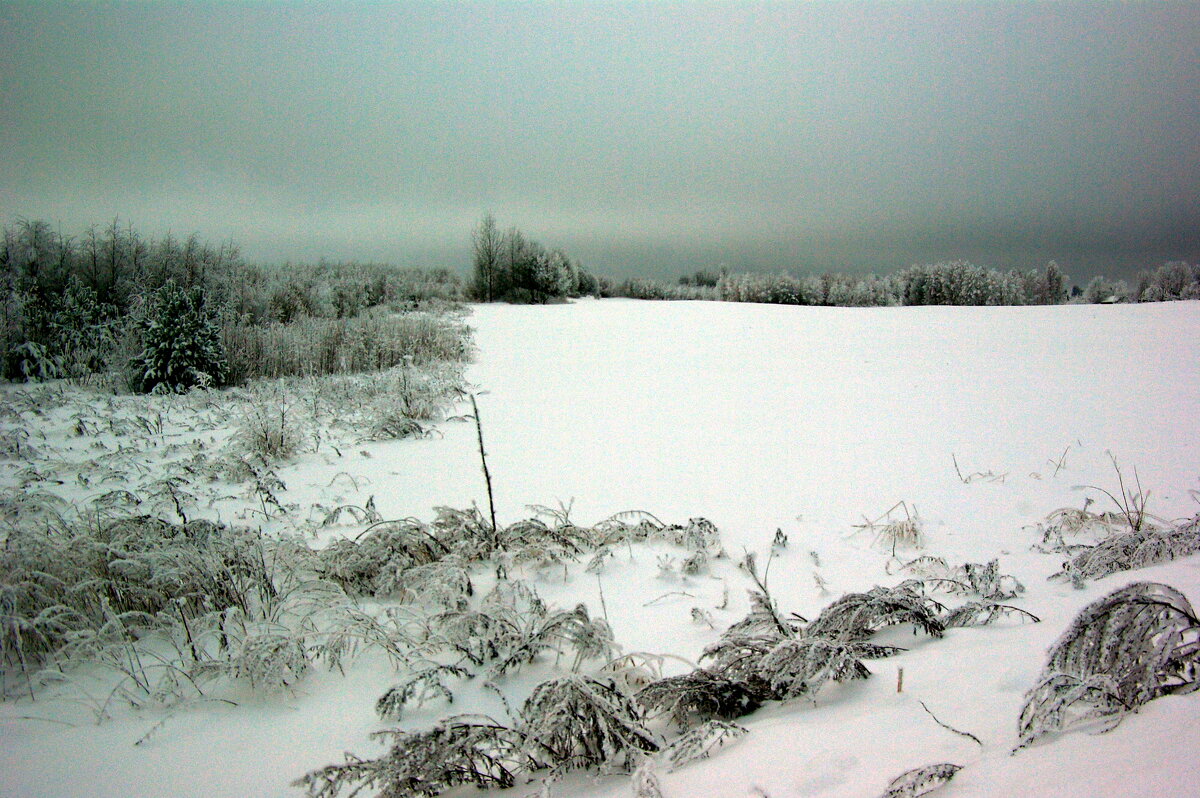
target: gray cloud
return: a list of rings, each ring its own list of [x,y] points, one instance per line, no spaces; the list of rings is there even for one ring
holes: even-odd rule
[[[919,261],[966,256],[993,265],[1035,265],[1056,257],[1076,274],[1200,255],[1200,4],[1181,4],[498,4],[304,5],[7,3],[0,6],[1,215],[48,218],[72,229],[120,215],[149,233],[198,231],[214,239],[234,238],[254,260],[358,258],[462,267],[470,225],[486,210],[551,245],[563,246],[599,272],[664,274],[702,267],[887,270]]]

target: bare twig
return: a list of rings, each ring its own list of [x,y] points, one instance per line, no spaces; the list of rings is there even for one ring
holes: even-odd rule
[[[689,597],[694,598],[693,594],[683,591],[672,591],[661,595],[654,599],[643,604],[644,608],[657,603],[663,599],[673,596]]]
[[[952,452],[952,460],[958,477],[962,483],[969,484],[978,479],[983,479],[992,482],[1003,483],[1009,472],[998,474],[990,470],[986,472],[976,471],[964,476],[957,462],[956,456]]]
[[[1053,476],[1056,477],[1065,466],[1066,462],[1066,456],[1072,446],[1068,445],[1058,459],[1049,459],[1048,464],[1053,465],[1055,468]]]
[[[964,478],[957,462],[956,457],[952,451],[952,459],[956,472],[960,481],[967,485],[968,479]]]
[[[917,701],[922,707],[938,725],[954,733],[967,738],[971,740],[983,748],[983,743],[974,735],[968,732],[962,731],[951,726],[943,722],[927,707],[923,701]]]
[[[599,574],[596,575],[598,586],[600,602],[601,602],[602,612],[605,621],[608,622],[608,616],[604,593],[601,578]]]

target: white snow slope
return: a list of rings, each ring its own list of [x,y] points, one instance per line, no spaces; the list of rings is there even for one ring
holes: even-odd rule
[[[715,522],[733,561],[695,578],[657,567],[655,550],[630,548],[599,577],[580,572],[536,577],[535,586],[548,602],[599,610],[601,589],[616,638],[625,650],[672,654],[691,660],[747,610],[746,577],[730,564],[749,550],[765,563],[777,527],[790,541],[770,562],[769,585],[782,610],[812,617],[844,592],[899,582],[890,553],[854,525],[878,518],[903,499],[922,519],[925,545],[897,556],[937,555],[953,564],[993,559],[1029,589],[1017,602],[1043,621],[951,630],[939,641],[890,629],[880,637],[910,650],[869,664],[872,679],[825,687],[816,697],[766,707],[741,721],[751,733],[707,760],[659,776],[666,798],[705,796],[876,796],[903,770],[944,760],[965,766],[940,796],[1183,796],[1200,794],[1200,695],[1154,700],[1108,734],[1066,733],[1012,754],[1022,696],[1034,683],[1048,647],[1084,604],[1132,581],[1165,581],[1200,605],[1200,561],[1196,557],[1091,581],[1083,591],[1047,579],[1062,559],[1030,550],[1048,513],[1064,506],[1116,509],[1095,486],[1118,489],[1110,452],[1129,481],[1135,468],[1155,514],[1167,520],[1196,514],[1200,467],[1200,302],[1100,307],[823,309],[752,305],[604,300],[540,307],[483,306],[473,309],[479,355],[468,376],[475,383],[501,523],[528,516],[527,504],[573,503],[572,519],[588,525],[624,510],[645,510],[670,523],[701,515]],[[371,708],[390,676],[366,666],[342,674],[313,673],[292,696],[243,699],[239,707],[188,706],[171,715],[127,713],[99,726],[64,702],[10,701],[0,706],[0,796],[299,796],[289,781],[350,751],[369,757],[383,750],[366,735],[381,726]],[[431,517],[433,506],[486,505],[473,424],[447,421],[439,438],[360,445],[336,459],[326,451],[301,454],[279,472],[296,503],[330,502],[333,483],[360,501],[373,494],[384,517]],[[580,776],[552,786],[553,796],[630,796],[629,778]],[[416,725],[472,708],[457,702],[414,712]],[[982,747],[937,725],[920,702],[945,723],[978,736]],[[692,621],[694,606],[710,613],[716,629]],[[351,492],[339,474],[352,475],[362,488]],[[533,783],[506,794],[536,793]]]

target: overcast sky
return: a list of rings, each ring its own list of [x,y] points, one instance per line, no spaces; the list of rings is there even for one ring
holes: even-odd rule
[[[72,232],[120,216],[148,235],[197,232],[211,241],[234,239],[251,261],[354,259],[467,268],[470,228],[486,211],[549,246],[562,247],[598,273],[670,275],[701,268],[888,271],[913,263],[960,257],[995,266],[1038,266],[1055,257],[1071,276],[1200,257],[1200,3],[908,3],[727,4],[195,3],[69,4],[45,1],[0,4],[0,219],[44,218]]]

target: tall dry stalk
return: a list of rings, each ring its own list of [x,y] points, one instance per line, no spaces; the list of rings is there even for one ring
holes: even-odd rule
[[[486,459],[481,422],[475,394],[473,392],[470,396],[477,433],[478,446],[481,459],[482,468],[485,480],[488,497],[489,510],[493,541],[493,549],[498,548],[499,544],[499,532],[496,521],[492,483],[490,473]]]

